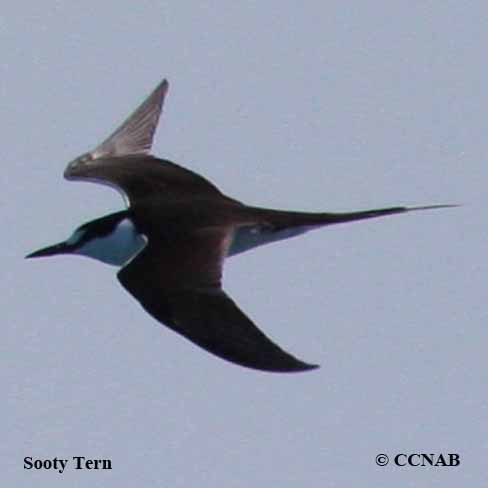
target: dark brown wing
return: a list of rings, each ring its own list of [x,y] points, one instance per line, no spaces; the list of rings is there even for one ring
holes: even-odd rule
[[[166,241],[149,243],[147,247],[132,261],[118,273],[118,278],[124,288],[138,300],[146,311],[159,321],[209,352],[227,360],[243,366],[260,370],[278,372],[294,372],[312,369],[317,366],[304,363],[283,350],[262,333],[225,293],[221,288],[222,261],[226,250],[226,233],[219,229],[203,229],[181,239],[174,236]]]
[[[104,184],[118,189],[130,202],[153,195],[162,195],[167,197],[176,196],[199,196],[206,195],[223,196],[217,187],[201,176],[183,167],[169,161],[146,155],[130,155],[111,158],[104,158],[70,163],[65,173],[65,177],[70,180],[86,181]]]

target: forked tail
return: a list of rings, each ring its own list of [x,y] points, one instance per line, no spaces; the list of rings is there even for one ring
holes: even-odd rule
[[[454,207],[459,205],[432,205],[428,206],[408,207],[394,207],[361,211],[340,213],[319,213],[297,212],[252,208],[257,223],[240,227],[236,230],[227,252],[227,256],[232,256],[263,245],[297,236],[305,233],[310,230],[319,228],[323,226],[373,218],[414,211]],[[250,210],[249,206],[246,210]]]
[[[415,211],[456,207],[459,205],[444,204],[440,205],[435,205],[411,207],[392,207],[360,211],[335,213],[321,212],[298,212],[274,210],[266,210],[258,209],[263,220],[269,224],[271,230],[278,231],[284,229],[289,229],[295,227],[303,227],[302,233],[306,227],[310,228],[362,220]]]
[[[373,218],[396,214],[422,210],[436,209],[457,207],[459,205],[445,204],[439,205],[420,206],[412,207],[392,207],[380,209],[376,209],[361,211],[338,213],[324,213],[316,214],[317,219],[316,223],[320,225],[329,225]]]

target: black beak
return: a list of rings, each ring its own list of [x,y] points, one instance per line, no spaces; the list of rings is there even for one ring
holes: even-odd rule
[[[69,252],[69,246],[66,245],[66,243],[62,242],[36,251],[29,254],[24,258],[44,257],[56,255],[60,254],[64,254]]]

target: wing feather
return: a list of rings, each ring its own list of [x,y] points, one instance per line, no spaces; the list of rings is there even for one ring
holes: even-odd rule
[[[296,372],[312,369],[318,366],[305,363],[282,349],[257,328],[255,324],[240,310],[232,299],[222,290],[220,285],[223,258],[226,251],[226,235],[220,230],[208,230],[204,231],[205,237],[188,236],[186,244],[175,242],[173,244],[151,243],[132,261],[118,273],[118,278],[123,287],[138,300],[144,309],[157,320],[214,355],[245,367],[272,372]]]
[[[154,134],[159,120],[163,105],[164,99],[167,93],[169,85],[167,80],[163,80],[133,113],[104,141],[95,149],[91,153],[94,159],[112,156],[121,156],[137,154],[149,154],[153,141]]]

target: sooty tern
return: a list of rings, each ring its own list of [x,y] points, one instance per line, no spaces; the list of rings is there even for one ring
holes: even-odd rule
[[[299,360],[279,347],[260,331],[221,288],[223,266],[225,258],[267,243],[292,237],[323,226],[419,210],[446,207],[451,205],[437,205],[418,207],[395,207],[343,213],[317,213],[274,210],[248,206],[221,193],[217,187],[201,176],[174,163],[150,155],[153,138],[169,83],[163,80],[151,94],[119,128],[99,146],[72,161],[65,170],[66,179],[91,181],[115,187],[124,197],[128,209],[89,222],[81,226],[64,242],[36,251],[26,257],[37,257],[61,254],[81,254],[121,268],[117,276],[123,287],[138,300],[144,309],[157,320],[213,354],[240,365],[260,370],[279,372],[304,371],[318,367]]]

